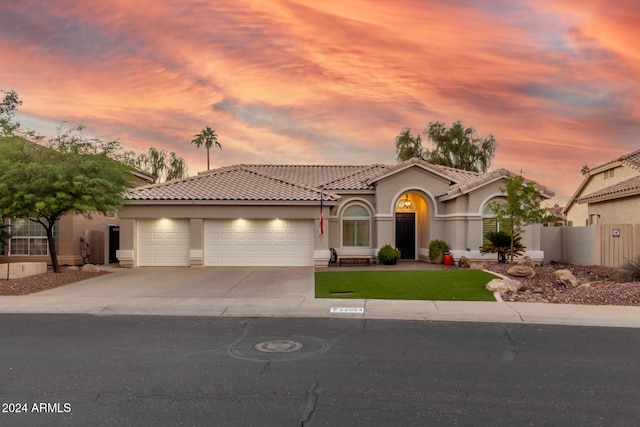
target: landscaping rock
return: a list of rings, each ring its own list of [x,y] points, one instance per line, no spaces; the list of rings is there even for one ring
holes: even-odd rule
[[[86,264],[80,269],[84,272],[91,272],[93,273],[100,272],[100,270],[96,265],[90,264]]]
[[[461,256],[458,262],[458,267],[461,268],[470,268],[471,266],[470,260],[466,257],[465,256]]]
[[[531,267],[520,265],[515,265],[508,269],[507,274],[513,276],[518,277],[522,277],[531,278],[535,276],[535,270]]]
[[[517,292],[521,287],[521,283],[515,280],[507,279],[494,279],[486,284],[485,288],[492,292],[498,292],[502,293],[507,292]]]
[[[480,270],[484,270],[487,267],[485,263],[472,263],[470,267],[470,269]]]
[[[555,276],[562,281],[566,281],[566,282],[570,283],[571,287],[575,287],[579,286],[579,283],[575,276],[571,273],[571,271],[567,269],[562,269],[564,270],[558,270],[554,272]]]
[[[534,267],[534,263],[530,256],[525,256],[523,257],[518,259],[517,264],[517,265],[521,266],[525,266],[533,268]]]

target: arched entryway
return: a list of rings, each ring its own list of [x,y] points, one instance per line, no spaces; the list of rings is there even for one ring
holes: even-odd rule
[[[401,253],[401,259],[408,260],[415,260],[420,258],[420,248],[428,247],[429,231],[429,212],[428,205],[424,197],[420,193],[410,191],[401,195],[395,203],[395,244]]]

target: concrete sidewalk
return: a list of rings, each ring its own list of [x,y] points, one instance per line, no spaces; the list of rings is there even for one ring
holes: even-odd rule
[[[257,317],[312,317],[416,320],[548,324],[623,327],[640,327],[640,307],[598,306],[533,303],[422,301],[342,299],[316,299],[313,295],[313,268],[215,268],[192,269],[186,268],[146,268],[129,270],[115,269],[113,273],[36,294],[24,296],[0,296],[0,313],[77,313],[99,315],[159,315],[182,316]]]

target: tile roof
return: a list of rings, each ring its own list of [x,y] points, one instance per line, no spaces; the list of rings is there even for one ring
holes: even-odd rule
[[[193,200],[226,201],[320,201],[320,195],[319,190],[304,184],[288,182],[282,179],[272,177],[260,171],[253,170],[243,165],[236,165],[222,168],[202,173],[196,176],[132,189],[126,195],[126,200],[176,200],[180,201]],[[328,202],[339,200],[339,196],[326,191],[324,191],[323,199]]]
[[[577,199],[577,203],[582,203],[592,201],[596,199],[611,199],[625,196],[631,194],[636,195],[640,190],[640,175],[639,175],[602,189],[586,195]]]
[[[630,153],[619,157],[613,160],[607,162],[596,167],[592,168],[592,170],[601,169],[619,162],[635,170],[640,172],[640,149]]]
[[[335,193],[366,190],[373,191],[373,182],[385,176],[415,164],[432,171],[450,180],[450,187],[446,193],[439,195],[451,199],[503,176],[515,176],[503,169],[487,174],[481,174],[432,164],[416,159],[411,159],[395,165],[248,165],[242,164],[225,167],[201,173],[196,176],[132,189],[126,195],[127,200],[140,200],[153,201],[168,200],[185,201],[189,200],[216,201],[320,201],[320,190],[326,202],[335,202],[342,198]],[[541,190],[549,194],[545,187],[538,186]]]

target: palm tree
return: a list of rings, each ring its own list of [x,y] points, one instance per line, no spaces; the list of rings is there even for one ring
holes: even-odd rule
[[[490,242],[480,247],[480,253],[498,253],[498,263],[506,263],[506,254],[510,252],[511,248],[511,235],[504,231],[490,231],[485,234],[485,238]],[[520,235],[516,234],[513,239],[514,255],[518,256],[522,254],[525,248],[521,243],[521,239]]]
[[[210,166],[209,151],[211,147],[215,145],[217,148],[222,149],[221,145],[218,141],[216,132],[207,125],[200,133],[196,134],[194,138],[191,143],[196,145],[198,148],[202,145],[206,146],[207,152],[207,170],[209,170]]]

